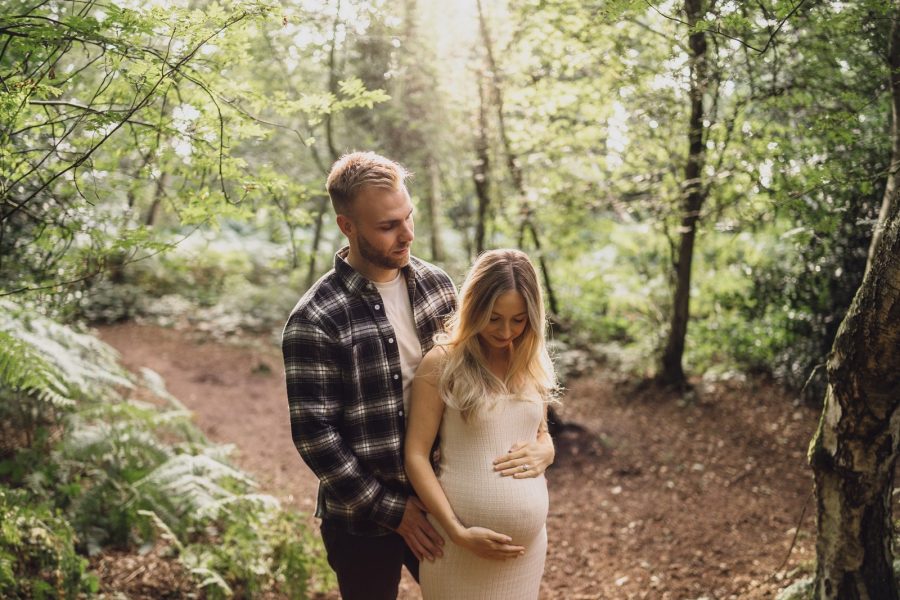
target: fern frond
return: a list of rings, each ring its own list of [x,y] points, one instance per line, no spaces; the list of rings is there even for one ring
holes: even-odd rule
[[[139,423],[133,423],[119,419],[109,423],[100,422],[87,423],[76,417],[68,437],[64,443],[65,454],[74,457],[96,460],[93,454],[107,452],[121,459],[127,454],[134,454],[140,451],[145,456],[145,460],[153,460],[155,464],[167,459],[173,455],[171,448],[159,441],[152,431],[141,427]],[[128,449],[128,452],[116,448]]]
[[[140,372],[143,380],[142,383],[147,389],[160,398],[165,400],[171,404],[176,410],[186,413],[190,413],[189,409],[179,400],[167,390],[164,379],[156,372],[146,367],[141,367]]]
[[[24,392],[45,402],[61,407],[71,407],[79,397],[111,397],[115,395],[114,388],[118,386],[130,388],[134,386],[118,362],[118,357],[113,349],[98,339],[28,311],[7,300],[0,300],[0,383],[15,391]]]
[[[202,589],[211,586],[215,586],[222,593],[229,598],[233,596],[233,591],[231,588],[220,574],[206,567],[198,567],[190,570],[196,576],[205,577],[197,586]]]
[[[274,516],[281,507],[280,501],[273,496],[266,494],[240,494],[220,499],[208,504],[199,510],[197,514],[202,519],[217,519],[221,517],[224,512],[231,508],[235,504],[248,502],[255,505],[260,509],[260,513],[264,518],[268,516]]]
[[[59,408],[68,408],[74,404],[69,387],[65,383],[63,374],[55,365],[48,361],[33,347],[7,331],[0,330],[0,384],[16,392],[24,393]]]
[[[157,514],[156,512],[148,510],[138,510],[137,513],[148,518],[161,538],[175,548],[179,556],[183,555],[184,546],[180,541],[177,536]]]
[[[165,494],[170,500],[184,512],[203,513],[212,509],[219,500],[236,498],[237,494],[220,485],[220,481],[229,480],[251,488],[258,486],[248,475],[205,454],[192,455],[180,454],[169,459],[135,484],[138,489],[150,487]]]

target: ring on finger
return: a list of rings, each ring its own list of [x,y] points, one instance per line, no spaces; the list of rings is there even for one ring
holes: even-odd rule
[[[525,472],[529,470],[530,469],[530,465],[526,464],[522,464],[520,468],[522,472]]]

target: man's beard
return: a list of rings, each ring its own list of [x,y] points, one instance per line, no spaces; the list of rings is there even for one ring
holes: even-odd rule
[[[382,268],[391,269],[398,269],[404,267],[408,262],[408,255],[401,258],[395,258],[390,255],[384,254],[378,251],[375,247],[368,243],[364,236],[360,235],[357,237],[359,253],[365,260]]]

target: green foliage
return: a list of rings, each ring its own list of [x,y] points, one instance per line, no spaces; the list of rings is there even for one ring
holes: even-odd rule
[[[217,336],[223,336],[237,331],[270,332],[282,326],[285,316],[295,303],[304,286],[304,271],[285,272],[290,261],[285,246],[268,240],[268,233],[251,230],[230,222],[217,233],[196,234],[169,252],[122,267],[115,282],[107,279],[93,281],[76,304],[70,307],[70,313],[96,323],[110,322],[141,317],[166,325],[190,323]]]
[[[109,547],[133,550],[158,535],[172,544],[181,559],[210,595],[240,593],[249,596],[275,589],[287,590],[292,597],[302,597],[310,586],[333,584],[318,572],[323,568],[321,546],[298,517],[285,512],[274,498],[255,493],[255,484],[247,475],[227,463],[229,448],[210,445],[191,422],[188,410],[166,391],[158,375],[145,371],[143,380],[125,377],[111,349],[94,338],[32,314],[13,303],[5,302],[1,331],[9,336],[8,362],[14,366],[1,372],[2,407],[13,394],[19,399],[23,415],[42,411],[47,377],[24,381],[16,361],[35,360],[72,399],[52,422],[45,423],[35,434],[5,448],[0,460],[0,593],[5,597],[74,597],[77,592],[97,591],[94,579],[84,574],[86,561],[77,554],[94,555]]]
[[[73,402],[68,396],[62,380],[62,374],[58,372],[37,352],[28,345],[7,331],[0,331],[0,376],[13,393],[22,393],[32,395],[43,403],[57,408],[69,408]]]
[[[292,165],[274,164],[314,143],[312,129],[324,118],[355,107],[371,107],[387,99],[383,91],[365,89],[356,78],[347,77],[325,94],[307,83],[305,70],[292,79],[279,76],[254,78],[258,65],[271,63],[272,44],[286,46],[294,39],[279,34],[295,27],[288,21],[307,22],[307,14],[298,9],[283,10],[270,2],[203,3],[189,8],[110,4],[92,0],[80,3],[5,3],[0,12],[0,24],[11,34],[0,55],[4,96],[0,107],[0,286],[4,293],[34,291],[37,301],[62,313],[91,279],[102,273],[115,277],[122,266],[170,248],[166,229],[171,226],[215,227],[220,218],[248,222],[271,203],[269,189],[296,189],[307,175]],[[307,213],[311,207],[299,198],[296,209]]]
[[[35,449],[38,454],[46,449],[39,441],[48,439],[49,429],[60,425],[63,418],[88,397],[109,398],[116,386],[130,387],[130,383],[116,362],[114,352],[94,338],[36,315],[9,301],[0,300],[0,396],[4,400],[0,405],[0,422],[4,441],[0,446],[0,458],[22,446]]]
[[[795,389],[804,389],[806,400],[819,401],[825,395],[824,363],[838,327],[862,279],[870,240],[883,194],[891,143],[886,133],[890,110],[883,83],[888,79],[881,53],[889,20],[874,17],[886,7],[872,2],[842,8],[821,4],[799,14],[799,21],[783,43],[792,59],[785,67],[785,92],[762,100],[751,112],[774,117],[760,128],[758,138],[767,145],[769,165],[773,167],[769,193],[773,196],[772,239],[767,247],[771,259],[753,272],[750,299],[742,310],[745,321],[771,323],[775,333],[762,341],[773,349],[767,366],[782,381]]]
[[[87,572],[87,561],[75,552],[75,533],[65,518],[49,505],[39,501],[28,493],[0,485],[0,597],[14,599],[73,599],[83,594],[99,591],[96,577]]]
[[[275,588],[292,598],[305,598],[309,589],[328,589],[334,585],[333,577],[318,539],[294,514],[277,510],[271,498],[246,496],[216,505],[214,513],[206,512],[207,516],[215,515],[215,522],[205,524],[213,529],[209,534],[216,540],[215,544],[191,544],[183,548],[182,560],[196,574],[206,577],[204,581],[207,592],[211,597],[225,597],[233,593],[241,597],[256,597],[262,590]]]

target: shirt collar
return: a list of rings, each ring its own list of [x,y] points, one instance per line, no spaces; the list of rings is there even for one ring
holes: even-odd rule
[[[349,252],[349,246],[345,246],[336,252],[334,259],[334,269],[339,278],[350,293],[359,295],[375,293],[375,286],[366,278],[359,273],[347,262],[346,257]],[[411,256],[409,262],[401,269],[406,277],[408,284],[412,285],[417,275],[418,271],[417,262],[419,260]]]

